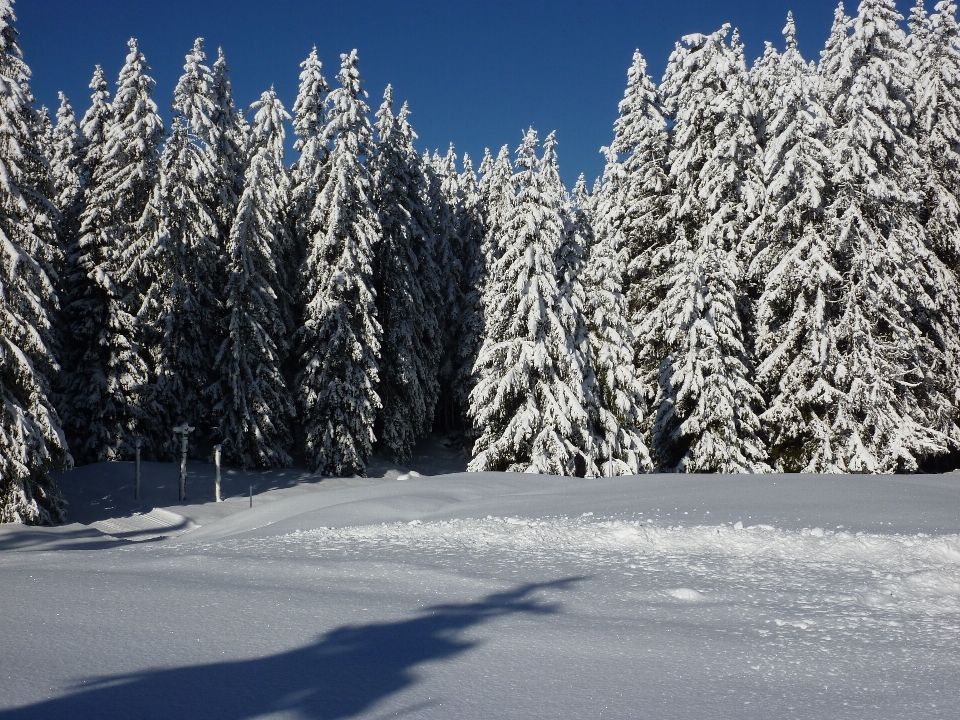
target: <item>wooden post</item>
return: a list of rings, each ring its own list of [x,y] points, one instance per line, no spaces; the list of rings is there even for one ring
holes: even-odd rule
[[[195,428],[184,423],[172,429],[174,433],[180,435],[181,441],[181,456],[180,471],[179,494],[179,499],[182,503],[186,498],[186,484],[187,472],[186,465],[188,450],[188,436]]]
[[[249,488],[249,507],[252,508],[252,485],[250,485]]]
[[[215,502],[221,502],[221,451],[222,445],[217,443],[214,447],[215,479]]]
[[[140,500],[141,469],[140,462],[141,447],[142,443],[140,438],[137,438],[135,442],[135,500]]]

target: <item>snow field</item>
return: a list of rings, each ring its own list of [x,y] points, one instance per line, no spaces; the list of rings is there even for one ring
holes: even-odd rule
[[[953,718],[960,703],[960,529],[955,476],[867,477],[787,476],[651,476],[581,481],[516,473],[455,474],[398,481],[396,469],[382,480],[273,483],[250,510],[241,503],[201,503],[170,506],[197,527],[179,526],[165,538],[129,544],[103,535],[97,544],[87,532],[31,528],[1,536],[0,608],[31,607],[31,613],[0,613],[0,720],[76,717],[201,718],[552,718],[828,718],[832,720]],[[105,464],[81,484],[103,500],[95,524],[103,524],[108,506],[123,516],[128,468]],[[145,514],[111,519],[113,523],[140,522]],[[254,474],[232,478],[245,487]]]

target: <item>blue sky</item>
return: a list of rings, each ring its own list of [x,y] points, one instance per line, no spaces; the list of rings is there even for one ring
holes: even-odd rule
[[[561,171],[568,186],[583,172],[591,183],[604,167],[599,148],[608,143],[634,48],[639,48],[648,61],[652,75],[659,81],[675,42],[686,33],[712,31],[727,21],[740,28],[750,62],[762,53],[764,39],[782,45],[781,31],[788,10],[794,10],[802,53],[815,60],[831,28],[834,0],[675,0],[671,2],[599,0],[528,2],[524,0],[355,0],[335,2],[324,0],[170,0],[148,3],[114,0],[18,0],[15,5],[25,58],[34,72],[33,89],[40,102],[56,108],[58,90],[65,90],[79,116],[89,104],[88,84],[95,64],[100,63],[113,82],[124,60],[128,37],[137,37],[157,80],[156,99],[165,121],[169,121],[172,91],[194,37],[205,37],[208,54],[215,58],[218,45],[226,51],[238,104],[246,106],[273,84],[289,109],[296,96],[300,63],[316,44],[328,80],[334,82],[341,53],[357,47],[371,107],[377,109],[386,83],[393,83],[397,100],[410,102],[414,127],[420,136],[418,147],[445,150],[450,141],[479,161],[484,147],[518,146],[523,129],[533,124],[542,134],[557,130]],[[901,0],[899,10],[907,15],[909,4]],[[856,4],[848,1],[848,12],[855,12]]]

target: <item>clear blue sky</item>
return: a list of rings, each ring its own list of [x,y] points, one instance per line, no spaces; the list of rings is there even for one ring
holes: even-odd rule
[[[127,38],[137,37],[157,80],[156,98],[165,122],[169,122],[172,91],[194,37],[205,37],[208,56],[215,58],[218,45],[225,49],[238,103],[245,107],[273,84],[289,109],[296,96],[300,63],[316,44],[328,79],[333,84],[341,53],[357,47],[371,107],[378,107],[386,83],[393,83],[397,101],[409,100],[421,148],[446,148],[450,141],[479,161],[484,147],[518,146],[523,129],[533,124],[542,134],[557,130],[561,171],[568,186],[584,171],[590,183],[603,169],[599,147],[608,143],[634,49],[638,47],[648,60],[652,75],[659,81],[675,42],[685,33],[713,31],[726,21],[740,28],[750,63],[762,53],[764,39],[782,46],[781,30],[788,10],[794,10],[801,50],[808,59],[817,59],[831,27],[834,0],[675,0],[671,1],[563,0],[532,2],[525,0],[269,0],[166,0],[150,3],[127,0],[16,0],[15,7],[25,58],[34,73],[33,86],[38,101],[56,109],[58,89],[66,92],[79,116],[89,104],[88,83],[97,62],[114,81],[125,57]],[[899,11],[906,16],[913,0],[900,0]],[[856,2],[847,2],[848,14],[856,12]]]

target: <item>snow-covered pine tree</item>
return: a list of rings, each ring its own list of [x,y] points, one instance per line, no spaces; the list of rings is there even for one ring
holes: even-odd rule
[[[440,271],[442,284],[444,288],[442,326],[444,334],[444,350],[440,369],[442,425],[445,430],[458,430],[464,428],[468,404],[468,399],[459,383],[465,373],[469,374],[471,352],[464,358],[463,349],[465,337],[471,335],[471,329],[463,325],[471,308],[467,300],[468,270],[464,265],[464,243],[462,221],[464,196],[457,167],[457,156],[452,143],[444,157],[435,151],[427,172],[429,204],[434,221],[435,261]]]
[[[174,91],[174,125],[161,157],[159,180],[148,210],[153,216],[147,224],[155,233],[147,252],[155,269],[143,311],[144,341],[155,381],[156,401],[161,412],[154,423],[154,445],[174,455],[178,452],[172,428],[184,422],[199,429],[195,439],[205,440],[210,436],[212,411],[205,390],[213,380],[211,373],[222,339],[215,329],[222,314],[218,293],[219,263],[216,181],[217,174],[211,149],[214,109],[211,69],[207,68],[201,39],[197,39],[185,60],[184,71]]]
[[[388,455],[402,463],[409,459],[413,444],[430,432],[439,395],[438,368],[443,347],[439,313],[442,309],[439,271],[433,259],[432,217],[425,203],[422,159],[413,146],[416,136],[408,120],[408,109],[405,103],[397,118],[393,113],[392,87],[388,85],[377,118],[378,145],[372,163],[375,191],[374,196],[382,231],[376,254],[375,275],[377,316],[384,329],[380,352],[378,393],[382,404],[377,440]]]
[[[80,319],[75,339],[79,342],[72,359],[76,362],[68,387],[70,414],[66,423],[74,454],[85,461],[113,460],[132,456],[136,437],[150,438],[150,424],[159,411],[153,402],[148,363],[140,348],[137,315],[141,310],[148,279],[155,271],[146,264],[145,249],[154,232],[144,224],[146,209],[159,176],[159,142],[165,132],[152,97],[153,81],[146,73],[149,68],[134,39],[129,40],[129,50],[108,115],[99,109],[85,117],[84,132],[102,133],[105,142],[100,148],[89,134],[83,165],[93,170],[84,187],[84,206],[80,219],[77,265],[86,279],[82,291],[73,293],[69,314]],[[95,73],[95,106],[104,95]]]
[[[151,225],[155,234],[149,252],[151,264],[156,270],[148,292],[142,319],[146,346],[152,367],[155,385],[155,399],[160,413],[154,422],[154,446],[168,456],[177,454],[172,428],[184,422],[198,429],[197,438],[205,439],[210,436],[211,410],[204,391],[212,381],[211,374],[219,345],[215,345],[218,335],[214,330],[222,313],[220,299],[215,295],[212,283],[219,258],[216,245],[217,222],[207,195],[214,172],[207,155],[191,139],[185,115],[176,117],[161,158],[160,177],[149,211],[156,215]]]
[[[924,0],[917,0],[910,13],[908,22],[909,32],[907,39],[907,47],[910,57],[914,63],[914,69],[918,68],[922,56],[930,40],[931,28],[931,22],[924,5]],[[918,77],[915,71],[912,76]]]
[[[926,175],[928,188],[922,216],[931,245],[948,267],[957,268],[960,264],[960,29],[956,19],[957,5],[950,0],[944,0],[936,5],[929,32],[918,63],[917,81],[915,85],[917,101],[915,113],[917,120],[915,133],[918,138],[922,155],[929,171]]]
[[[483,269],[480,290],[480,302],[482,322],[485,327],[487,317],[503,290],[499,284],[502,280],[495,271],[498,262],[502,255],[505,239],[503,234],[516,194],[516,190],[513,183],[513,173],[508,145],[503,145],[494,161],[488,150],[481,166],[481,179],[478,187],[479,201],[485,233],[481,243],[481,254]]]
[[[536,153],[538,142],[536,131],[529,129],[517,153],[515,182],[519,191],[503,230],[507,243],[493,270],[503,291],[486,319],[485,335],[475,367],[478,381],[470,397],[470,414],[479,432],[470,471],[502,470],[567,475],[574,473],[574,459],[589,443],[588,417],[584,407],[582,370],[572,355],[573,342],[561,317],[554,256],[564,231],[559,200],[546,185]]]
[[[585,316],[587,305],[583,278],[587,260],[587,249],[592,239],[592,230],[584,214],[579,212],[562,183],[556,149],[557,142],[555,132],[551,132],[544,140],[539,170],[542,199],[546,206],[558,209],[561,226],[560,237],[553,254],[557,290],[556,311],[566,333],[569,343],[568,353],[577,366],[582,382],[582,406],[591,420],[599,415],[600,398],[592,366],[587,323]],[[594,435],[595,424],[590,424],[587,431],[579,434],[577,446],[585,460],[588,474],[596,474],[595,459],[602,454]]]
[[[955,413],[949,398],[956,388],[953,369],[947,366],[944,354],[952,333],[937,304],[937,292],[953,293],[951,274],[925,245],[926,237],[916,215],[922,167],[917,145],[910,135],[912,110],[908,96],[912,64],[893,0],[863,0],[849,36],[844,39],[836,62],[829,108],[835,128],[830,134],[831,172],[835,189],[828,208],[828,242],[838,254],[837,268],[846,284],[836,330],[839,358],[833,384],[845,393],[832,425],[837,461],[848,472],[914,471],[922,458],[946,452],[949,436],[956,436]]]
[[[290,119],[274,91],[265,91],[251,109],[255,114],[250,139],[250,157],[244,180],[244,188],[227,244],[227,280],[222,333],[224,337],[213,372],[215,379],[209,390],[213,401],[213,413],[226,461],[244,467],[277,467],[290,465],[291,422],[295,412],[292,398],[282,372],[287,334],[278,300],[277,258],[281,211],[287,201],[282,177],[284,134],[283,122]]]
[[[39,109],[34,111],[34,125],[33,134],[38,148],[41,152],[41,155],[48,160],[52,156],[53,134],[54,125],[52,119],[49,108],[43,104]]]
[[[781,55],[769,40],[765,45],[764,54],[756,60],[750,71],[750,80],[756,104],[756,121],[758,141],[762,147],[766,146],[770,139],[768,125],[771,118],[776,112],[774,105],[780,88]],[[791,13],[789,21],[793,22]]]
[[[290,172],[290,202],[286,212],[290,251],[283,264],[290,269],[289,308],[294,327],[299,326],[303,313],[304,295],[307,278],[298,270],[303,266],[310,240],[320,229],[322,218],[314,211],[318,200],[319,189],[325,185],[329,150],[326,134],[326,102],[330,87],[321,72],[322,66],[315,45],[307,58],[301,63],[300,86],[293,108],[293,126],[295,137],[294,150],[300,153]],[[291,373],[295,375],[297,358],[290,356]]]
[[[818,67],[818,75],[820,79],[819,95],[823,107],[830,109],[840,89],[839,82],[839,76],[841,65],[849,63],[849,58],[843,57],[852,25],[852,19],[846,15],[843,2],[840,2],[835,10],[833,23],[830,34],[824,48],[821,52],[821,58]]]
[[[614,252],[616,259],[626,271],[617,281],[627,301],[628,321],[635,337],[634,353],[644,385],[655,386],[661,357],[647,351],[652,349],[651,338],[637,334],[643,322],[664,298],[667,288],[661,281],[669,258],[661,252],[669,235],[666,223],[667,216],[668,184],[665,168],[668,144],[668,135],[659,93],[646,71],[646,61],[637,50],[628,72],[628,82],[615,124],[613,143],[605,151],[607,158],[602,188],[593,198],[597,242],[603,244],[606,252]],[[631,411],[623,417],[635,415]]]
[[[293,108],[293,128],[297,139],[294,143],[294,149],[300,154],[292,169],[291,201],[289,215],[292,221],[292,230],[299,255],[303,255],[310,238],[318,232],[320,220],[313,212],[319,190],[326,182],[327,159],[329,152],[325,137],[326,119],[325,103],[330,87],[321,72],[322,66],[315,47],[301,65],[300,84],[298,95]]]
[[[313,472],[331,475],[365,474],[374,439],[374,423],[381,404],[376,389],[379,383],[378,361],[382,331],[377,319],[373,283],[373,258],[381,231],[373,201],[373,183],[367,162],[373,153],[373,133],[358,68],[357,50],[341,55],[340,86],[329,94],[325,144],[331,144],[329,170],[313,211],[319,220],[317,232],[310,238],[304,270],[307,278],[304,324],[298,332],[300,367],[297,382],[305,430],[308,461]]]
[[[771,464],[781,472],[842,472],[834,447],[836,442],[832,426],[837,405],[843,402],[843,393],[832,384],[837,368],[836,309],[843,290],[834,255],[825,236],[825,199],[830,196],[827,174],[829,154],[824,144],[829,128],[828,116],[817,100],[818,78],[802,59],[797,46],[792,15],[784,29],[786,48],[776,71],[776,91],[767,104],[767,142],[763,158],[766,194],[757,251],[749,270],[750,280],[759,290],[754,333],[757,358],[757,382],[765,393],[767,408],[761,418],[766,433]]]
[[[57,122],[52,134],[50,164],[50,169],[54,195],[52,199],[60,215],[59,230],[62,246],[68,245],[75,225],[79,209],[78,205],[81,187],[79,149],[81,141],[79,128],[73,108],[64,93],[59,92],[60,105],[57,112]]]
[[[946,366],[952,370],[955,377],[960,371],[960,344],[956,337],[960,315],[960,302],[957,297],[957,274],[960,267],[960,28],[957,21],[957,4],[951,0],[941,0],[935,7],[930,22],[930,30],[922,47],[914,85],[916,98],[914,135],[918,138],[925,169],[926,192],[920,217],[924,224],[929,245],[952,276],[949,284],[943,282],[937,290],[937,301],[947,329],[947,341],[944,348]],[[960,393],[953,392],[954,399],[960,398]]]
[[[588,335],[588,371],[584,377],[588,386],[585,395],[596,447],[594,459],[599,473],[606,476],[629,475],[650,471],[652,466],[642,429],[646,407],[646,396],[652,394],[639,377],[634,361],[634,334],[631,328],[625,288],[624,270],[619,243],[624,236],[619,232],[595,233],[584,211],[576,205],[571,210],[571,231],[583,238],[588,254],[582,282],[584,289],[584,319]],[[574,190],[578,202],[590,201],[582,174]]]
[[[485,230],[477,180],[470,157],[464,152],[463,161],[463,170],[457,179],[460,190],[456,216],[460,255],[459,260],[461,271],[459,294],[460,301],[457,323],[458,331],[454,345],[455,353],[452,359],[454,399],[458,412],[458,419],[462,422],[468,419],[469,395],[475,384],[473,369],[482,339],[482,311],[480,293],[483,271],[482,249]],[[473,433],[473,428],[467,428],[468,435]]]
[[[742,257],[751,255],[744,233],[759,212],[763,196],[753,117],[753,101],[742,53],[736,37],[729,46],[725,41],[729,28],[728,24],[711,35],[687,35],[671,56],[664,79],[665,104],[674,121],[669,176],[672,192],[668,213],[672,236],[663,252],[670,264],[663,281],[670,290],[640,329],[661,364],[652,447],[659,467],[693,472],[750,472],[767,470],[759,429],[760,394],[754,383],[746,344]]]
[[[83,266],[88,259],[79,246],[81,216],[91,190],[94,174],[102,158],[106,142],[106,135],[112,116],[109,87],[101,66],[97,65],[89,86],[92,91],[91,102],[80,123],[80,134],[76,149],[79,186],[75,203],[72,229],[61,219],[60,244],[64,251],[65,268],[59,279],[59,290],[62,314],[61,327],[70,329],[62,334],[63,344],[64,371],[57,376],[58,409],[68,436],[74,438],[73,427],[84,431],[83,418],[74,412],[75,403],[84,404],[82,386],[74,382],[83,363],[83,356],[95,341],[99,326],[101,296],[93,290],[93,282],[87,275],[88,269]],[[79,461],[85,459],[74,444],[74,455]]]
[[[205,138],[217,174],[214,186],[219,228],[218,236],[220,250],[224,255],[226,243],[237,215],[237,206],[244,189],[244,177],[247,164],[247,148],[249,127],[243,114],[237,111],[234,101],[227,63],[222,49],[218,49],[218,58],[212,69],[212,95],[213,105],[209,138]],[[226,283],[226,276],[221,273],[221,283]]]
[[[85,193],[92,183],[93,175],[102,158],[106,145],[108,129],[113,117],[109,86],[101,66],[97,64],[89,86],[92,91],[91,102],[80,123],[80,169],[81,182]]]
[[[46,165],[36,135],[38,121],[29,86],[30,71],[22,58],[11,0],[0,0],[0,163],[3,167],[3,191],[0,195],[0,379],[0,522],[47,523],[63,521],[65,504],[49,474],[51,470],[68,467],[70,461],[57,414],[49,399],[49,374],[59,369],[51,346],[51,315],[57,304],[55,289],[39,259],[52,256],[55,239],[48,218],[55,213],[51,200],[43,195]]]

